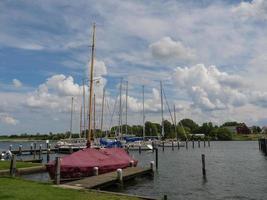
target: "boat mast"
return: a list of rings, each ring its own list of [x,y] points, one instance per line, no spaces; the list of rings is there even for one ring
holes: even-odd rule
[[[128,81],[126,81],[126,130],[125,131],[127,136],[128,131],[127,122],[128,108]]]
[[[90,81],[89,98],[89,107],[88,105],[89,113],[88,131],[87,143],[87,147],[91,148],[91,138],[92,120],[91,121],[92,113],[92,106],[93,88],[93,82],[94,64],[94,59],[95,41],[95,22],[93,25],[93,34],[91,50],[91,59],[90,72],[90,76],[89,81]]]
[[[163,92],[162,85],[162,81],[160,81],[160,85],[161,95],[161,110],[162,124],[162,131],[161,134],[163,138],[165,134],[164,131],[164,124],[163,109]]]
[[[82,106],[81,104],[80,113],[80,136],[79,136],[81,139],[82,135]]]
[[[120,86],[120,91],[119,106],[119,137],[121,137],[122,133],[122,79],[121,77]]]
[[[73,137],[72,136],[72,129],[73,115],[73,96],[71,99],[71,113],[70,126],[70,134],[69,138]]]
[[[93,122],[94,120],[93,129],[93,137],[95,137],[96,129],[96,102],[95,93],[94,95],[93,101],[94,103],[94,109],[93,114],[94,112],[93,118],[94,116]]]
[[[177,130],[176,125],[177,125],[176,118],[176,112],[175,103],[173,109],[174,107],[174,130],[176,135],[176,139],[178,142],[178,134],[176,128]]]
[[[145,140],[145,114],[144,101],[144,85],[142,86],[143,100],[143,140]]]
[[[83,123],[84,138],[86,138],[86,112],[85,114],[86,110],[85,112],[86,109],[85,104],[86,106],[85,93],[85,81],[83,78],[83,114],[84,118],[83,121],[84,125]]]
[[[102,134],[103,128],[103,118],[104,108],[105,94],[105,88],[103,88],[102,102],[102,106],[101,117],[101,128],[100,126],[101,130],[101,134]]]

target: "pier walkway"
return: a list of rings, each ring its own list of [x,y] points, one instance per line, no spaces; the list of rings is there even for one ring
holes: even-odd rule
[[[93,176],[79,180],[74,181],[65,183],[60,186],[62,187],[66,187],[66,188],[70,187],[75,188],[92,189],[101,188],[109,186],[126,181],[133,178],[138,177],[145,175],[152,174],[153,170],[150,168],[130,167],[129,168],[123,169],[122,172],[122,181],[118,179],[117,172],[113,172],[102,174],[97,176]]]

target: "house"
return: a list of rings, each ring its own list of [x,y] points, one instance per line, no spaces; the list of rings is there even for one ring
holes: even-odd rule
[[[245,123],[241,123],[236,126],[227,126],[223,127],[226,128],[233,133],[238,134],[251,134],[251,130],[247,127]]]

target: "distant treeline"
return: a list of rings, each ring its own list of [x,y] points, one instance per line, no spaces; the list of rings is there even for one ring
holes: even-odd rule
[[[175,126],[174,124],[167,120],[164,121],[164,138],[175,138],[177,137],[182,140],[188,139],[197,138],[196,134],[204,134],[205,137],[214,140],[231,140],[236,133],[228,128],[233,127],[241,125],[246,127],[245,123],[231,122],[226,122],[220,126],[215,125],[211,122],[207,122],[200,125],[195,122],[191,119],[183,119]],[[70,137],[70,132],[62,133],[54,133],[50,132],[49,134],[42,134],[38,133],[34,134],[29,134],[25,133],[18,135],[8,135],[0,136],[0,139],[20,139],[43,140],[56,140],[68,138]],[[145,136],[160,136],[162,132],[162,127],[159,123],[155,123],[148,121],[145,124]],[[143,135],[143,126],[139,125],[127,125],[127,129],[125,123],[121,128],[122,133],[130,135],[141,136]],[[109,137],[113,137],[120,131],[118,126],[114,126],[110,130],[101,132],[100,130],[95,130],[95,137],[104,137],[107,133]],[[252,133],[256,134],[262,132],[261,128],[257,126],[252,126]],[[79,137],[79,133],[71,133],[73,139]],[[84,131],[81,135],[84,136]]]

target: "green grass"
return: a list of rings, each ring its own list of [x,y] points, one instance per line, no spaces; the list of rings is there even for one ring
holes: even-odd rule
[[[252,134],[244,135],[238,134],[234,134],[233,136],[233,140],[236,141],[254,141],[258,140],[258,139],[263,137],[267,137],[267,135],[265,134]]]
[[[81,191],[70,189],[66,189],[54,187],[51,184],[41,183],[25,180],[18,178],[11,178],[5,177],[0,179],[0,200],[58,200],[138,200],[138,198],[112,195],[88,191]]]
[[[16,164],[16,168],[24,168],[36,166],[40,166],[42,165],[38,163],[22,162],[18,162],[17,160]],[[10,161],[0,161],[0,170],[2,170],[9,169],[10,167]]]

